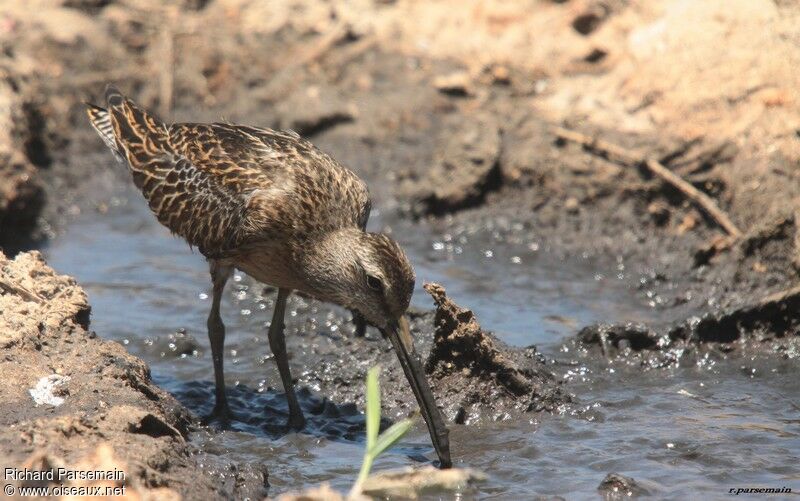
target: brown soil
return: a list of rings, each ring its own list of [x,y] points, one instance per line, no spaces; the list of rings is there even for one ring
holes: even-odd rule
[[[444,288],[437,284],[426,284],[425,289],[433,298],[436,305],[434,342],[425,366],[444,402],[459,405],[454,421],[464,423],[479,415],[481,409],[490,408],[497,412],[507,412],[511,409],[534,410],[553,410],[570,401],[569,396],[562,391],[554,376],[545,366],[544,358],[533,348],[522,350],[508,348],[492,335],[482,330],[473,312],[460,307],[447,297]]]
[[[36,221],[44,201],[44,192],[35,161],[43,165],[48,160],[35,153],[41,150],[36,128],[35,117],[30,116],[31,102],[20,94],[15,76],[9,73],[0,66],[0,247],[9,246],[30,236],[34,229]]]
[[[124,482],[97,483],[74,480],[71,485],[125,485],[128,494],[150,499],[207,498],[211,496],[234,496],[259,495],[266,481],[266,472],[255,478],[255,472],[245,472],[237,487],[212,481],[210,477],[197,474],[202,457],[194,456],[186,439],[191,420],[188,412],[171,396],[152,383],[147,365],[141,360],[128,354],[119,343],[102,340],[88,329],[90,309],[86,295],[72,278],[58,274],[48,267],[38,252],[27,252],[11,260],[0,253],[0,342],[4,355],[0,368],[0,410],[2,467],[26,468],[45,471],[62,467],[73,469],[122,469],[127,476]],[[42,379],[53,375],[62,382],[49,393],[64,400],[60,405],[37,404],[31,392]],[[21,481],[17,485],[40,485],[32,481]]]

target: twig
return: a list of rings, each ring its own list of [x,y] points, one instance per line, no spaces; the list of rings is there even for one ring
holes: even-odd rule
[[[372,48],[377,45],[378,39],[373,35],[365,35],[359,40],[342,50],[342,54],[338,57],[337,57],[333,63],[337,66],[343,66],[347,64]]]
[[[0,289],[10,293],[16,294],[29,301],[40,303],[40,304],[45,302],[45,300],[34,293],[28,290],[20,285],[11,283],[6,281],[0,276]]]
[[[762,307],[777,303],[781,303],[794,298],[800,296],[800,285],[771,294],[761,299],[756,305],[758,307]]]
[[[342,23],[335,26],[316,40],[311,46],[295,54],[287,64],[275,72],[265,90],[265,99],[274,100],[296,86],[299,72],[303,68],[322,59],[327,53],[347,36],[349,27]]]
[[[733,240],[741,237],[742,233],[731,220],[726,213],[721,210],[711,198],[655,160],[599,139],[585,135],[581,133],[559,127],[553,127],[554,132],[559,138],[583,145],[586,149],[605,156],[611,155],[619,158],[628,164],[641,164],[647,167],[651,172],[677,189],[698,206],[719,224],[729,235]]]
[[[161,46],[163,51],[162,56],[163,57],[159,83],[159,97],[162,119],[168,119],[172,109],[172,105],[174,88],[174,44],[175,42],[171,23],[167,22],[161,34],[162,36]]]
[[[320,59],[332,48],[339,42],[346,37],[349,29],[346,24],[341,23],[332,28],[329,32],[323,35],[311,48],[307,49],[299,57],[295,64],[298,66],[304,66],[312,63]]]
[[[159,68],[159,104],[162,119],[168,120],[173,107],[175,74],[175,64],[176,60],[175,51],[176,37],[182,34],[178,28],[178,12],[175,6],[166,4],[160,12],[163,17],[162,28],[160,35],[161,64]]]

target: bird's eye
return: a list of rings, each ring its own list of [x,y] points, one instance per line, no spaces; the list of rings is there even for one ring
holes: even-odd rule
[[[368,274],[367,279],[367,283],[369,287],[373,290],[380,292],[383,290],[383,285],[380,279],[374,276]]]

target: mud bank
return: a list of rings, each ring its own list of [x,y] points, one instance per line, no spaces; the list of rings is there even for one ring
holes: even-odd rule
[[[117,245],[89,240],[116,258],[162,234],[124,213],[142,201],[120,187],[130,183],[85,121],[82,101],[98,101],[110,81],[167,121],[229,121],[296,129],[367,180],[375,200],[372,229],[389,232],[406,246],[426,247],[445,269],[465,250],[488,260],[511,282],[519,266],[553,259],[585,265],[589,279],[628,287],[654,320],[644,326],[618,313],[603,326],[569,324],[585,357],[567,369],[581,377],[581,365],[602,366],[606,357],[655,368],[763,354],[766,367],[797,356],[797,295],[772,296],[795,288],[800,270],[800,149],[798,145],[797,6],[787,2],[569,0],[513,3],[490,0],[442,3],[213,0],[165,4],[155,0],[40,0],[0,5],[0,40],[7,58],[0,64],[12,105],[0,108],[0,126],[13,135],[0,139],[0,244],[9,253],[25,247],[30,236],[56,239],[83,218],[129,204],[115,215]],[[542,471],[550,479],[554,468],[596,488],[595,473],[640,468],[634,479],[674,470],[675,462],[653,438],[653,416],[664,416],[662,407],[638,408],[636,421],[609,408],[607,401],[648,402],[670,371],[631,372],[594,399],[620,428],[584,453],[593,460],[608,453],[633,459],[625,464],[592,463],[579,471],[577,450],[603,427],[603,421],[549,422],[551,451],[537,449],[547,443],[547,425],[533,439],[532,425],[574,400],[550,370],[563,354],[505,346],[479,326],[474,315],[434,289],[437,311],[413,311],[412,327],[441,405],[454,427],[465,457],[504,479],[489,495],[542,487],[529,481],[535,459],[568,451]],[[6,393],[23,412],[4,418],[23,422],[3,434],[19,465],[52,441],[52,461],[109,457],[99,446],[110,439],[113,458],[124,458],[143,488],[164,487],[182,494],[254,496],[264,488],[264,466],[204,457],[185,442],[189,414],[148,380],[146,368],[116,345],[93,338],[78,310],[67,314],[68,337],[36,324],[10,346],[12,378],[29,378]],[[274,458],[276,493],[290,490],[295,479],[317,484],[318,441],[353,447],[363,438],[363,378],[370,365],[381,363],[385,410],[389,419],[406,415],[417,407],[388,343],[373,329],[364,340],[351,336],[341,311],[317,304],[294,303],[299,316],[287,341],[310,434],[285,438],[285,400],[273,370],[263,335],[269,292],[255,301],[230,303],[251,321],[239,324],[239,356],[229,355],[228,370],[250,373],[245,385],[229,379],[232,405],[245,416],[236,432],[201,431],[217,452]],[[137,304],[142,327],[108,324],[112,337],[141,345],[136,353],[157,366],[179,366],[176,357],[187,354],[192,360],[158,381],[197,416],[211,410],[213,390],[204,326],[206,281],[181,281],[191,267],[177,258],[183,247],[144,247],[124,265],[92,265],[116,277],[95,277],[98,294],[119,286],[109,301]],[[735,242],[686,195],[645,169],[645,159],[654,159],[712,199],[742,232]],[[626,162],[559,139],[553,126],[567,127],[638,153],[643,161]],[[33,407],[27,390],[58,371],[73,378],[58,389],[61,407]],[[743,389],[766,394],[751,381],[742,383],[727,374],[738,398],[717,402],[737,415]],[[453,298],[465,306],[484,295],[507,293],[503,283]],[[661,478],[665,485],[692,485],[697,468],[693,462],[678,480]],[[180,476],[200,465],[222,483],[210,487],[198,476]],[[692,462],[715,442],[685,446],[684,459]],[[714,460],[699,459],[715,487],[728,473],[713,475]],[[687,427],[664,441],[678,443],[701,432]],[[23,425],[46,439],[26,442],[15,433]],[[427,438],[400,454],[428,454]],[[23,305],[40,304],[17,288],[2,297],[26,296]],[[582,430],[581,440],[558,441],[574,427]],[[751,459],[741,457],[723,467],[751,467]],[[535,336],[541,325],[524,325],[521,336]],[[335,464],[326,480],[341,478],[342,464]],[[748,411],[754,421],[768,415],[760,408]],[[727,456],[731,451],[721,446],[708,456]],[[632,437],[636,450],[616,447]],[[762,435],[757,443],[785,446]],[[514,248],[501,265],[499,250]],[[738,445],[743,436],[723,430]],[[791,414],[772,409],[776,421]],[[682,404],[666,417],[684,415]],[[463,268],[490,262],[461,261]],[[702,376],[684,373],[687,384]],[[125,449],[128,438],[142,447]],[[484,327],[496,327],[481,313]]]
[[[121,470],[125,472],[125,480],[101,481],[72,481],[73,486],[125,486],[127,494],[149,499],[161,499],[260,496],[267,482],[266,470],[258,472],[241,468],[239,482],[218,482],[200,473],[203,460],[186,441],[192,417],[174,398],[151,382],[148,365],[132,356],[118,343],[99,339],[89,328],[90,309],[86,295],[72,278],[58,274],[46,265],[39,252],[27,252],[10,260],[0,253],[0,341],[4,354],[0,369],[1,421],[0,445],[4,467],[47,471],[64,467],[73,470]],[[43,484],[20,481],[18,486]]]
[[[800,286],[767,296],[752,304],[690,318],[666,329],[658,330],[643,324],[601,324],[584,327],[576,336],[577,345],[602,353],[605,357],[639,364],[648,368],[663,367],[684,362],[694,363],[705,357],[722,358],[761,355],[774,355],[789,359],[796,359],[800,354]]]

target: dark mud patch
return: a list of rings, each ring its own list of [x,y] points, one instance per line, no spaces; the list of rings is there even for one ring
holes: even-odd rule
[[[526,412],[552,411],[572,400],[551,372],[547,370],[544,357],[533,348],[516,348],[505,345],[492,334],[481,329],[472,313],[459,307],[445,296],[442,288],[434,286],[437,312],[412,312],[409,316],[417,350],[426,364],[432,388],[447,421],[462,424],[508,419]],[[362,423],[360,419],[349,423],[341,419],[353,408],[343,404],[350,403],[364,408],[364,379],[369,368],[378,364],[382,367],[381,384],[384,410],[389,418],[401,417],[417,409],[417,404],[390,344],[371,329],[366,337],[360,338],[339,331],[313,337],[297,336],[287,338],[288,351],[303,360],[303,369],[297,376],[299,387],[307,386],[337,405],[332,405],[323,400],[314,401],[311,394],[301,398],[307,408],[318,408],[323,418],[327,408],[338,415],[340,429],[355,426],[350,432],[359,432]],[[274,411],[278,417],[286,412],[283,402],[279,400]],[[267,392],[267,400],[274,392]]]
[[[260,485],[252,478],[226,488],[206,476],[197,476],[198,462],[186,440],[192,422],[188,411],[151,381],[149,368],[143,361],[130,355],[118,343],[101,340],[88,330],[89,308],[86,295],[72,278],[57,274],[47,266],[38,252],[20,254],[13,261],[0,254],[0,338],[5,355],[0,366],[0,409],[2,466],[46,470],[63,466],[72,469],[121,469],[127,477],[111,485],[126,486],[128,495],[197,498],[263,495],[263,478]],[[96,485],[78,482],[75,486]]]
[[[660,367],[677,363],[688,358],[694,359],[712,354],[720,358],[739,356],[756,353],[780,355],[785,358],[797,358],[800,354],[800,286],[766,296],[757,302],[734,308],[690,318],[668,328],[657,330],[640,323],[614,324],[601,324],[585,327],[576,335],[576,342],[585,347],[598,349],[607,358],[619,358],[633,360],[647,367]]]
[[[275,110],[277,117],[276,128],[293,130],[302,136],[309,137],[317,135],[341,124],[353,122],[357,116],[357,109],[355,104],[348,102],[336,93],[332,93],[327,88],[323,94],[317,86],[306,87],[292,93],[278,103]]]
[[[228,401],[236,420],[230,423],[230,430],[248,433],[273,439],[279,438],[293,432],[287,425],[289,413],[285,392],[271,387],[250,388],[243,384],[227,388]],[[331,440],[344,440],[358,442],[365,441],[365,425],[364,416],[354,403],[335,403],[327,397],[318,395],[307,386],[296,387],[297,396],[306,419],[306,426],[301,433]],[[198,416],[210,415],[214,404],[214,386],[211,382],[197,381],[184,384],[174,392],[176,398],[189,408]],[[385,427],[392,423],[388,419],[381,424]]]
[[[454,127],[447,127],[448,133],[442,135],[434,157],[433,164],[427,172],[418,178],[407,180],[403,194],[412,200],[412,212],[418,215],[428,214],[439,215],[475,206],[482,204],[488,193],[499,188],[502,182],[499,161],[501,153],[501,130],[495,118],[489,114],[475,116]]]

